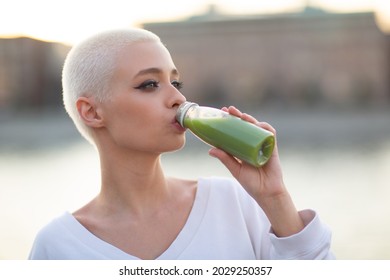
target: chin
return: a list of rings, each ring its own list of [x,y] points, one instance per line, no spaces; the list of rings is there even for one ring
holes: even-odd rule
[[[171,142],[172,146],[171,144],[169,147],[168,146],[166,152],[172,152],[181,150],[185,145],[186,142],[184,136],[183,139],[180,141]]]

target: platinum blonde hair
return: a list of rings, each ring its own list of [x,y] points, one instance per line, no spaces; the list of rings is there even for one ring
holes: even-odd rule
[[[109,99],[110,93],[110,84],[118,61],[119,55],[123,48],[131,44],[139,42],[155,41],[161,42],[159,37],[153,33],[144,29],[132,28],[127,29],[112,30],[99,33],[86,39],[73,47],[68,54],[65,60],[62,75],[63,99],[64,105],[67,112],[75,124],[81,135],[94,145],[95,143],[92,134],[92,129],[83,123],[76,107],[76,102],[79,97],[86,96],[94,96],[99,103]]]

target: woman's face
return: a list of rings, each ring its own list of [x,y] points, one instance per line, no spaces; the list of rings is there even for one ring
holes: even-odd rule
[[[101,104],[101,111],[104,122],[104,127],[112,141],[121,148],[136,150],[141,152],[160,153],[179,149],[185,144],[184,129],[176,122],[175,117],[177,107],[186,100],[179,90],[182,84],[179,80],[179,74],[167,49],[159,42],[140,42],[128,46],[120,53],[118,65],[112,81],[111,99]]]

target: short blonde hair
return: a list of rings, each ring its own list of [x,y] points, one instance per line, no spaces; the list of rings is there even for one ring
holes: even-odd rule
[[[67,112],[75,124],[82,136],[87,139],[90,143],[95,144],[92,134],[92,130],[84,124],[79,115],[76,106],[76,102],[79,97],[86,96],[94,96],[100,103],[108,99],[110,95],[110,84],[118,59],[118,55],[124,47],[138,42],[151,41],[161,42],[159,37],[153,33],[143,29],[133,28],[121,29],[106,31],[92,36],[81,42],[73,47],[68,54],[65,60],[62,75],[63,99],[64,105]]]

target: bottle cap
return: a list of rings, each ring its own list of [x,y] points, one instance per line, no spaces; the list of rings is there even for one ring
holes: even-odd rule
[[[176,115],[176,119],[183,128],[184,126],[184,117],[190,107],[197,106],[198,106],[198,104],[191,102],[187,102],[187,101],[183,103],[178,107]]]

